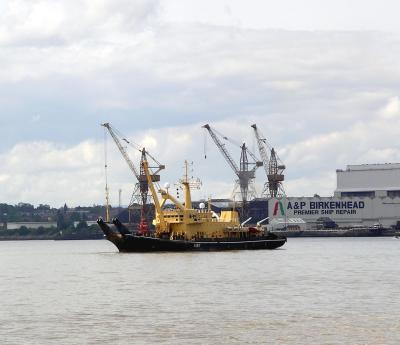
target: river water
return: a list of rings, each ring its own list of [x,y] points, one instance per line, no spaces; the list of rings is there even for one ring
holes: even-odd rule
[[[93,344],[323,344],[400,344],[400,241],[393,238],[298,238],[289,240],[282,249],[274,250],[189,253],[121,254],[108,241],[40,241],[0,242],[0,345]]]

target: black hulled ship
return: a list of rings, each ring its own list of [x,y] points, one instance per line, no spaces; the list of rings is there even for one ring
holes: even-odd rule
[[[99,225],[108,240],[116,246],[120,252],[143,252],[166,251],[202,251],[237,250],[276,249],[285,244],[287,237],[280,237],[267,231],[260,225],[253,227],[241,226],[237,210],[222,211],[219,215],[210,210],[210,203],[206,210],[204,203],[197,209],[192,207],[190,184],[187,178],[182,180],[185,197],[185,202],[181,203],[166,190],[160,188],[161,199],[157,194],[147,161],[143,161],[143,166],[156,211],[153,223],[155,230],[151,235],[129,231],[118,219],[114,219],[112,223],[107,223],[101,219],[97,220]],[[174,209],[164,207],[167,201],[173,202]]]

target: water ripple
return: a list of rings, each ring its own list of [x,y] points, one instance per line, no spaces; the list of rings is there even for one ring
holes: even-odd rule
[[[400,301],[397,297],[400,284],[399,242],[384,238],[346,239],[289,239],[285,250],[196,253],[119,254],[111,244],[105,241],[70,241],[0,242],[0,337],[2,345],[104,344],[287,344],[400,344]]]

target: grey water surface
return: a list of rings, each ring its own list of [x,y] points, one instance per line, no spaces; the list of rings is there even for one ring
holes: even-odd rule
[[[34,241],[0,242],[0,345],[51,344],[312,344],[400,344],[400,241],[392,238],[298,238],[289,240],[281,250],[180,253],[121,254],[109,241]]]

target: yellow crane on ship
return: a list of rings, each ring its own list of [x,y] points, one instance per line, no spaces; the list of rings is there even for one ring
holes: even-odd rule
[[[194,209],[192,204],[191,193],[191,188],[187,173],[185,174],[186,178],[180,180],[184,191],[184,203],[182,203],[169,193],[168,189],[160,189],[159,192],[161,196],[160,199],[153,182],[153,175],[149,168],[148,162],[145,159],[142,163],[152,197],[154,202],[156,214],[153,223],[155,226],[157,236],[161,238],[180,239],[191,240],[205,238],[237,238],[244,237],[248,230],[242,227],[240,223],[237,211],[231,210],[221,212],[220,216],[216,217],[215,213],[211,210],[209,202],[207,210],[204,205],[200,205],[200,209]],[[166,201],[171,201],[176,209],[164,209]],[[187,171],[187,161],[185,163]]]

